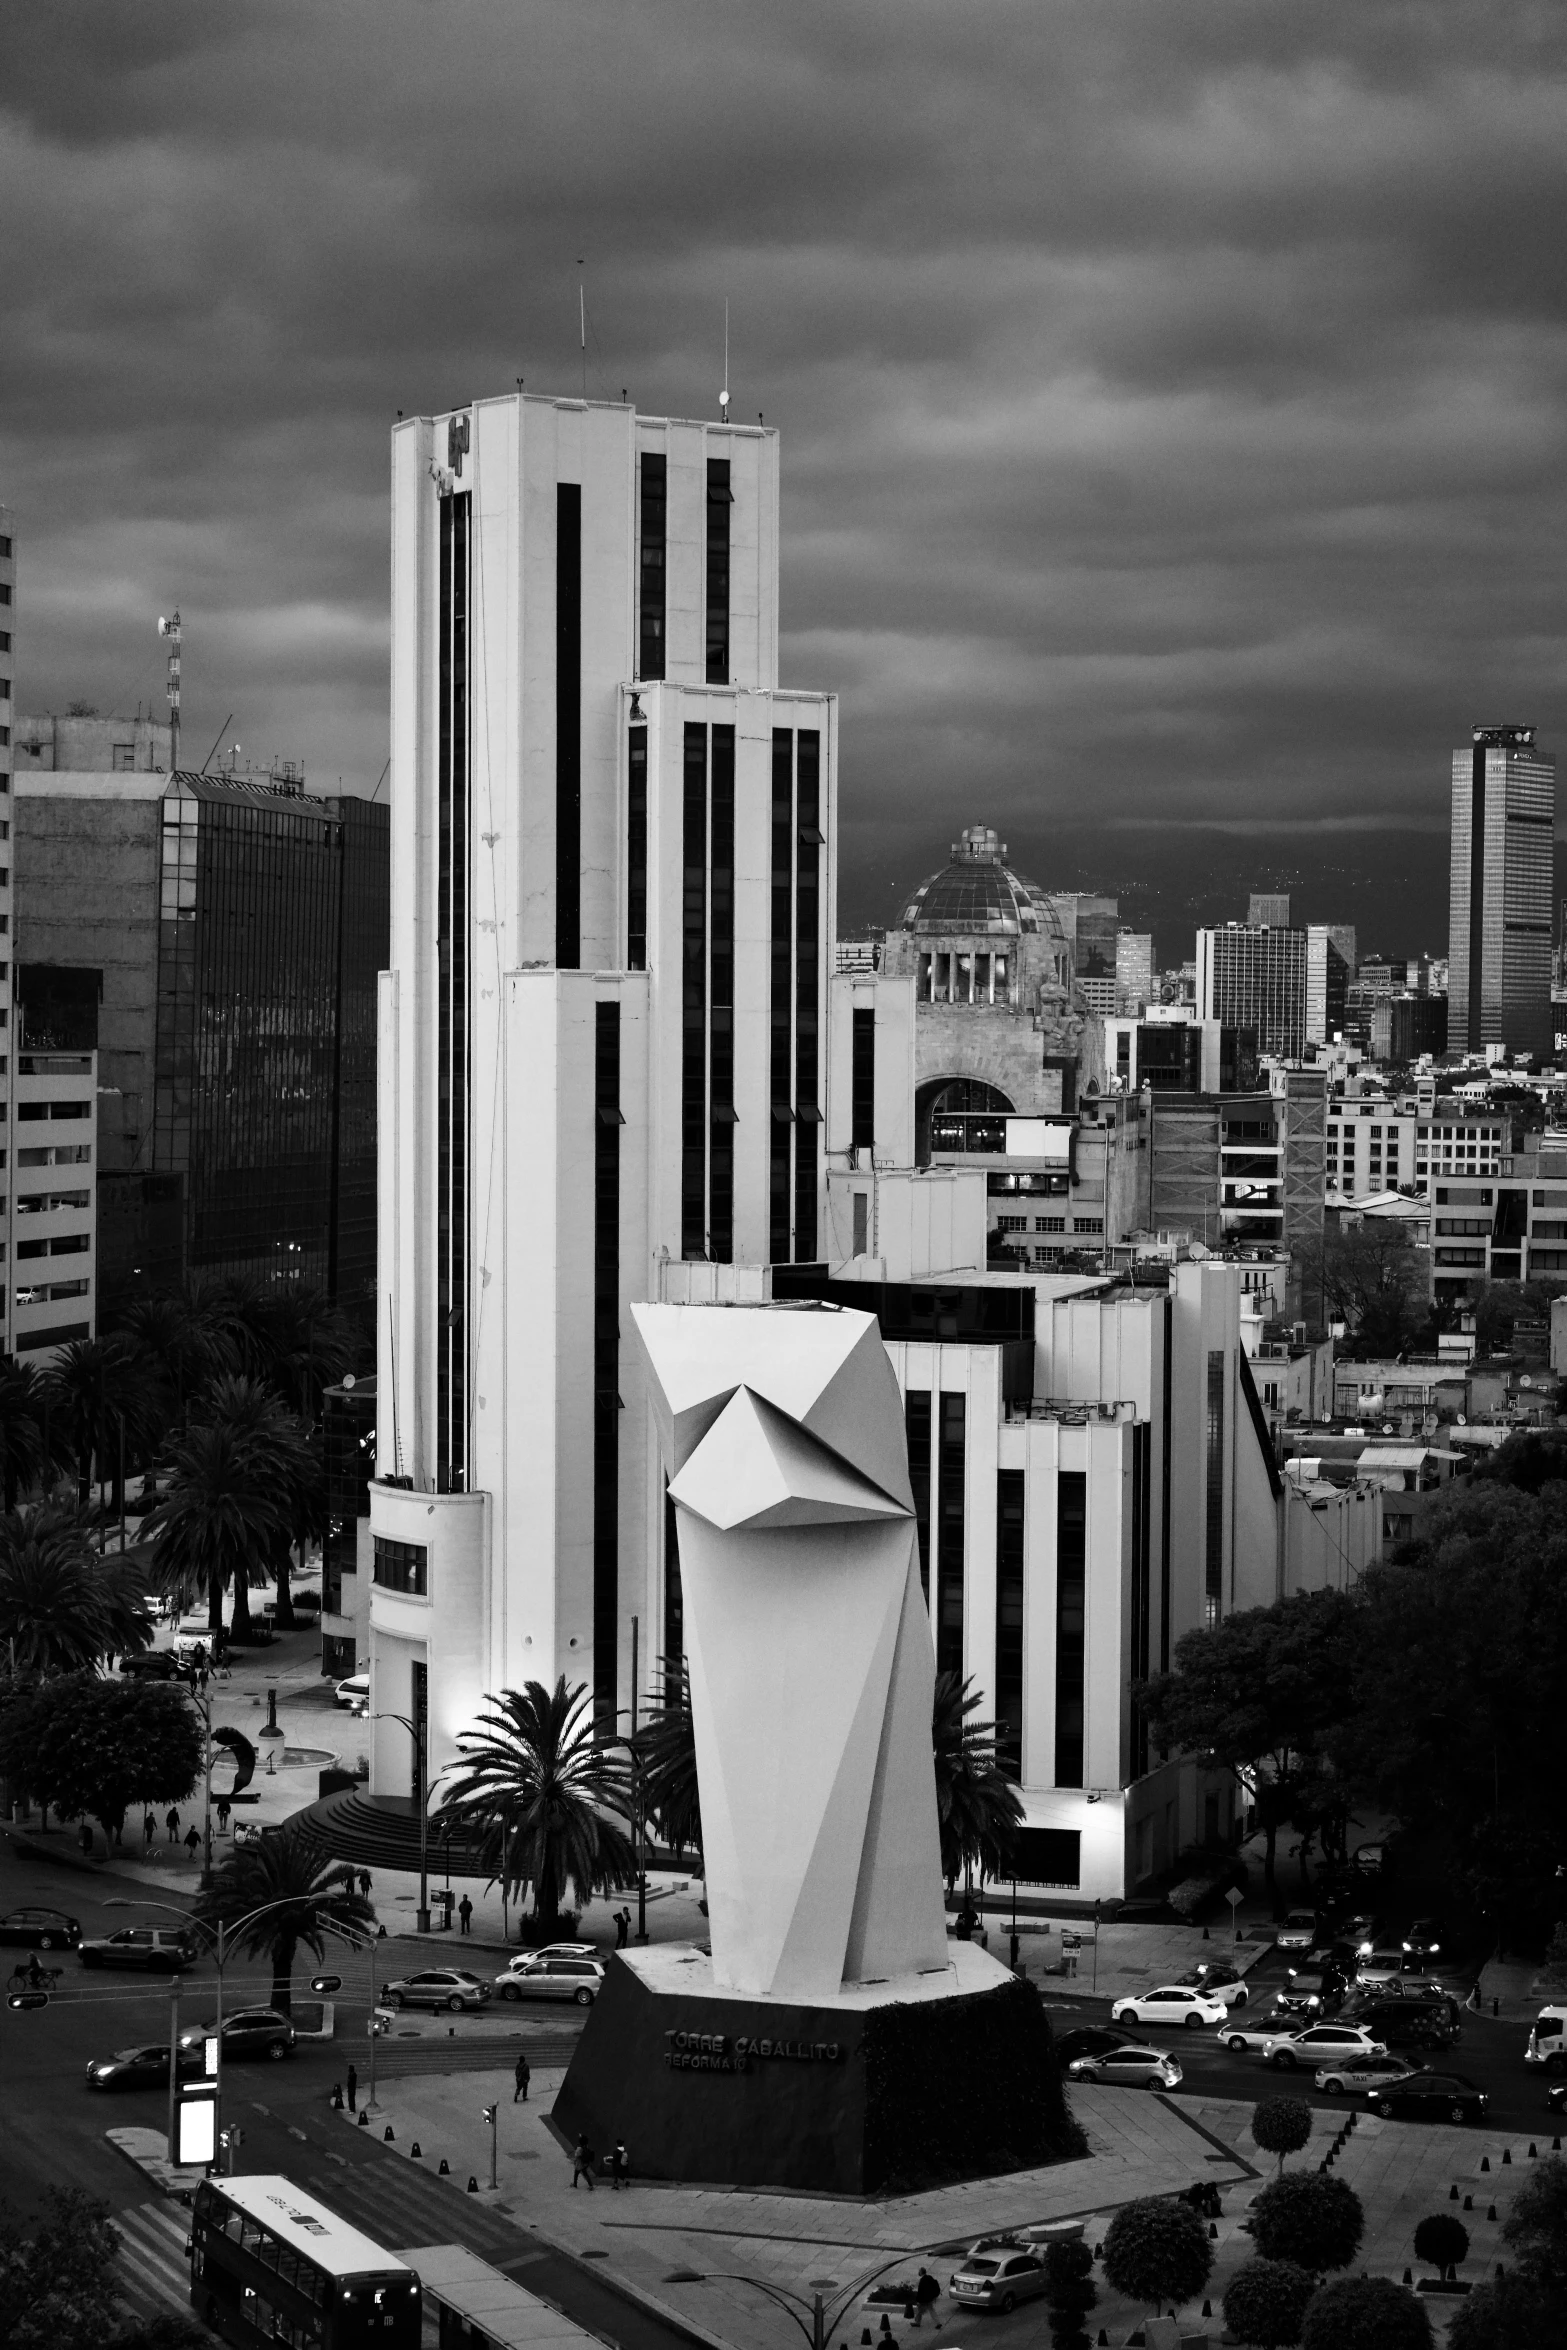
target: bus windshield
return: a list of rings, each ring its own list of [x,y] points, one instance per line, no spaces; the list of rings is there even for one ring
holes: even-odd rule
[[[417,2275],[407,2264],[282,2176],[202,2181],[195,2200],[191,2248],[192,2309],[225,2341],[242,2345],[283,2344],[296,2350],[419,2350],[423,2303]]]

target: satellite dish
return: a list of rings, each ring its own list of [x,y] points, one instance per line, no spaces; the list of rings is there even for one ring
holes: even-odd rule
[[[1189,1244],[1188,1255],[1190,1259],[1200,1261],[1205,1260],[1209,1252],[1205,1243],[1194,1241]]]
[[[1520,1386],[1526,1389],[1531,1388],[1534,1383],[1530,1375],[1525,1374],[1520,1377]]]
[[[1466,1416],[1461,1413],[1456,1416],[1456,1425],[1462,1427],[1467,1425]]]
[[[1391,1435],[1395,1433],[1394,1424],[1390,1421],[1382,1423],[1382,1433],[1386,1435]]]

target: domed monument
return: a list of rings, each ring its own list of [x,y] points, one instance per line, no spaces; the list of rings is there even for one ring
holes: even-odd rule
[[[917,1121],[920,1157],[929,1156],[932,1127],[958,1135],[965,1117],[1070,1112],[1081,1092],[1103,1086],[1102,1038],[1076,983],[1076,899],[1047,892],[1008,865],[1006,845],[990,825],[972,825],[953,843],[949,863],[920,884],[884,943],[882,969],[915,978]]]

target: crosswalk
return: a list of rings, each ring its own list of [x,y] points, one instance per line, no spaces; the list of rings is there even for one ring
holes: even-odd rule
[[[149,2316],[172,2310],[190,2311],[190,2277],[186,2245],[192,2224],[189,2209],[177,2203],[161,2200],[121,2209],[114,2214],[114,2224],[122,2236],[119,2254],[121,2297],[139,2314]]]
[[[466,2181],[434,2177],[411,2163],[379,2160],[346,2170],[335,2169],[306,2177],[304,2184],[323,2201],[385,2245],[457,2242],[497,2266],[516,2260],[529,2247],[521,2230],[465,2193]]]

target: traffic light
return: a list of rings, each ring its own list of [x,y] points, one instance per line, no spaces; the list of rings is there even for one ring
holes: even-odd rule
[[[49,2003],[49,1994],[41,1989],[9,1993],[7,2003],[10,2009],[20,2011],[46,2007]]]
[[[333,1994],[342,1988],[342,1978],[334,1973],[311,1978],[311,1989],[314,1994],[322,1996]]]
[[[483,2107],[482,2111],[484,2121],[493,2126],[496,2120],[498,2108],[494,2103]]]

